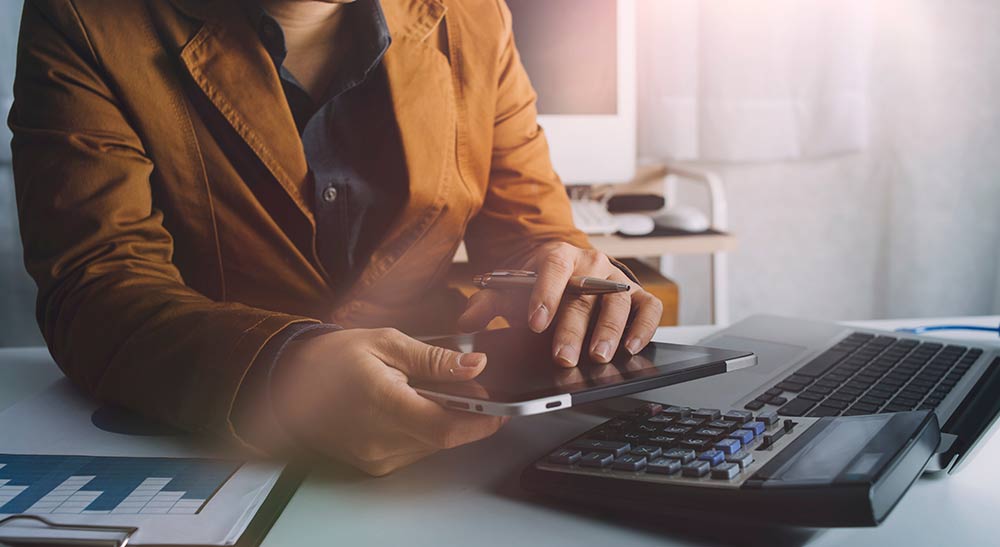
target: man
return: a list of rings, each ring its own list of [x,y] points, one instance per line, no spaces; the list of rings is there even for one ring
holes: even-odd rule
[[[572,225],[565,193],[550,164],[545,140],[536,122],[535,98],[512,41],[510,14],[501,0],[360,0],[352,4],[305,0],[29,0],[24,7],[11,124],[16,188],[26,265],[39,287],[37,317],[54,359],[71,379],[96,396],[186,429],[231,434],[263,450],[305,449],[345,461],[373,474],[384,474],[438,450],[490,436],[502,424],[499,419],[444,410],[407,386],[409,377],[451,382],[473,378],[487,365],[482,354],[459,354],[425,345],[395,329],[415,332],[442,313],[434,297],[463,237],[477,268],[515,267],[539,271],[539,282],[529,296],[516,298],[485,290],[471,298],[458,326],[475,331],[499,315],[541,332],[552,328],[554,362],[574,367],[582,351],[605,363],[620,344],[634,353],[648,343],[660,316],[660,302],[637,286],[626,295],[561,299],[571,275],[592,275],[626,282],[626,273],[590,246]],[[581,347],[590,323],[592,344]]]

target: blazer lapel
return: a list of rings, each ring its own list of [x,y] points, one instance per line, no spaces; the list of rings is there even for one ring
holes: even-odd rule
[[[448,198],[447,169],[455,157],[456,135],[456,105],[451,66],[448,57],[437,49],[434,38],[447,10],[438,0],[385,0],[382,5],[393,40],[383,60],[387,76],[392,105],[399,130],[409,179],[409,198],[401,214],[350,291],[341,301],[350,303],[347,308],[338,310],[334,317],[347,321],[347,316],[360,310],[365,292],[388,273],[421,238],[446,206]]]
[[[315,223],[302,187],[309,173],[301,141],[272,61],[249,25],[233,20],[242,13],[240,7],[231,2],[211,2],[207,9],[204,4],[192,7],[190,0],[174,0],[177,4],[187,6],[189,14],[206,18],[206,22],[181,51],[180,56],[183,65],[194,81],[290,196],[315,230]]]

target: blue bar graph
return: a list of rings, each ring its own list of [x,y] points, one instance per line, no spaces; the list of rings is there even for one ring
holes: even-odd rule
[[[100,457],[64,455],[26,455],[0,454],[0,514],[105,514],[196,514],[241,465],[241,461],[187,458]]]

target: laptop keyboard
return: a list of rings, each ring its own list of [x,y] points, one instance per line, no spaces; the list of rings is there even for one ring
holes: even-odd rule
[[[777,407],[777,413],[786,416],[822,416],[854,415],[935,409],[982,353],[981,349],[864,333],[854,332],[745,405],[746,410],[756,411],[768,406]]]

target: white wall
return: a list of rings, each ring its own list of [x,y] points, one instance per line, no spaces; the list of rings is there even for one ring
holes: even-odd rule
[[[871,84],[872,146],[861,153],[801,162],[754,165],[708,165],[725,177],[731,212],[731,229],[739,238],[739,247],[730,258],[731,314],[734,321],[753,313],[773,313],[833,319],[901,317],[1000,313],[1000,1],[880,0],[877,4]],[[707,323],[707,260],[700,257],[674,257],[669,272],[681,285],[681,323]],[[697,192],[681,190],[680,199],[699,203]]]

